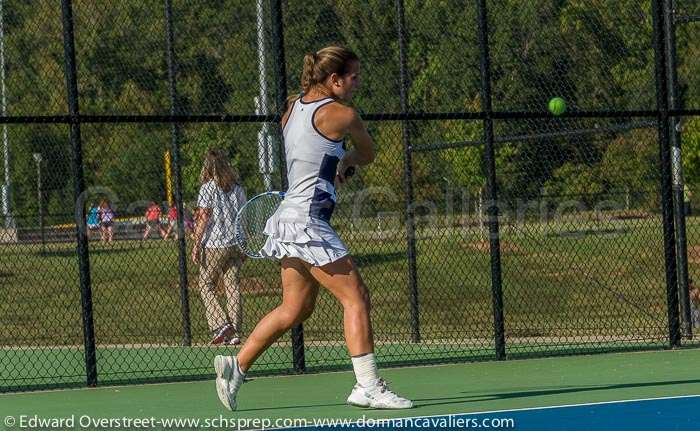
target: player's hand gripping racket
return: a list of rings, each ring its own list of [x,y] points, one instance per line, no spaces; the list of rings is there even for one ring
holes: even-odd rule
[[[284,198],[285,192],[272,191],[259,194],[250,199],[237,213],[234,223],[234,229],[235,239],[240,249],[248,256],[252,258],[261,258],[265,257],[261,253],[268,236],[264,234],[264,229],[268,219],[274,214]],[[345,170],[345,177],[348,178],[355,174],[355,168],[351,166]]]

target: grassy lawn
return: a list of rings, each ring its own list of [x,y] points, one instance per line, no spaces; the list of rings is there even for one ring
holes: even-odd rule
[[[663,343],[666,336],[666,294],[660,217],[644,219],[503,226],[501,239],[506,337],[510,355],[600,346],[615,346],[639,343]],[[411,344],[411,310],[405,234],[401,231],[352,231],[340,222],[336,222],[361,268],[372,295],[374,329],[379,346],[394,346],[384,351],[387,363],[426,358],[439,359],[493,357],[493,336],[490,256],[487,242],[478,229],[446,226],[417,231],[417,276],[420,331],[423,343]],[[177,242],[152,241],[142,244],[136,241],[120,241],[107,245],[90,242],[90,260],[96,337],[101,368],[112,376],[131,375],[139,368],[143,375],[197,373],[209,366],[211,348],[179,349],[183,331],[178,268]],[[13,355],[16,374],[22,369],[21,351],[64,349],[83,344],[78,270],[74,244],[50,244],[44,256],[39,245],[0,245],[0,347],[21,347],[4,351],[3,356]],[[321,292],[315,314],[303,325],[309,367],[343,364],[346,356],[342,342],[342,309],[329,294]],[[245,331],[250,331],[259,318],[281,301],[278,266],[274,261],[248,261],[243,272]],[[205,346],[209,336],[197,287],[197,270],[188,261],[190,317],[194,346]],[[288,335],[258,363],[262,370],[288,369],[292,358]],[[687,225],[691,276],[697,271],[700,258],[694,258],[700,224],[692,217]],[[68,348],[74,365],[82,369],[82,351]],[[72,366],[66,364],[65,377],[77,374]],[[60,363],[44,372],[49,377]]]

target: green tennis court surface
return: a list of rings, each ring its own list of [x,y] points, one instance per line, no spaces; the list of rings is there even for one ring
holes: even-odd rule
[[[99,385],[166,382],[210,378],[212,371],[212,357],[219,354],[229,355],[232,351],[225,347],[203,346],[182,347],[176,346],[100,346],[97,351]],[[4,364],[0,372],[0,381],[16,382],[13,386],[6,387],[4,392],[72,387],[81,387],[85,385],[84,351],[80,347],[57,347],[0,349],[0,363]],[[529,358],[548,355],[600,353],[600,348],[610,352],[657,349],[663,347],[663,343],[650,341],[594,343],[572,342],[568,344],[561,340],[556,343],[543,343],[539,345],[511,343],[508,349],[509,359]],[[472,344],[459,343],[423,343],[420,348],[422,364],[479,361],[493,359],[493,347],[484,347],[478,341]],[[343,343],[336,342],[323,346],[309,346],[305,351],[307,369],[313,372],[348,369],[347,350]],[[288,373],[293,362],[291,346],[281,343],[267,349],[256,363],[252,375]],[[377,342],[374,349],[384,365],[410,365],[415,358],[410,344]],[[26,367],[31,362],[35,367]]]
[[[0,416],[51,418],[88,415],[92,418],[188,418],[204,420],[208,418],[266,419],[289,418],[382,418],[461,414],[466,413],[690,395],[700,394],[700,377],[697,366],[700,361],[700,350],[691,349],[673,351],[637,352],[597,355],[385,369],[382,373],[396,391],[415,400],[416,408],[405,411],[375,411],[345,406],[345,399],[354,383],[352,372],[346,372],[254,378],[244,385],[239,395],[239,411],[227,412],[219,403],[212,380],[188,382],[7,394],[0,395]],[[516,429],[529,429],[526,423],[518,423]]]

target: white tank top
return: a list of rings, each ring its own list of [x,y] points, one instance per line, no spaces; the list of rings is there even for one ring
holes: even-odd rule
[[[322,134],[313,124],[315,112],[323,106],[335,101],[331,98],[326,98],[312,102],[305,102],[300,98],[293,103],[288,119],[283,129],[288,179],[289,186],[280,209],[293,210],[294,218],[305,220],[316,218],[329,222],[336,203],[336,194],[334,184],[338,164],[344,153],[343,140],[332,140]],[[289,211],[284,212],[291,215]]]

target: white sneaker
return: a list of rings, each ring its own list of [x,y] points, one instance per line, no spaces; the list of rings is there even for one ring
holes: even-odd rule
[[[226,337],[223,342],[223,345],[239,345],[241,342],[240,337],[236,336],[232,336],[234,337]]]
[[[227,337],[232,336],[235,332],[235,328],[230,324],[227,323],[214,331],[212,340],[210,342],[211,345],[217,345],[222,343]]]
[[[369,407],[379,409],[407,409],[413,407],[413,401],[400,397],[390,390],[388,388],[385,381],[380,378],[371,387],[363,387],[358,383],[354,386],[352,391],[347,400],[347,403],[353,405],[361,407]]]
[[[230,356],[216,355],[214,362],[214,366],[216,373],[216,387],[218,396],[223,405],[229,410],[235,410],[237,407],[236,395],[246,376],[240,372],[237,361],[236,356]]]

